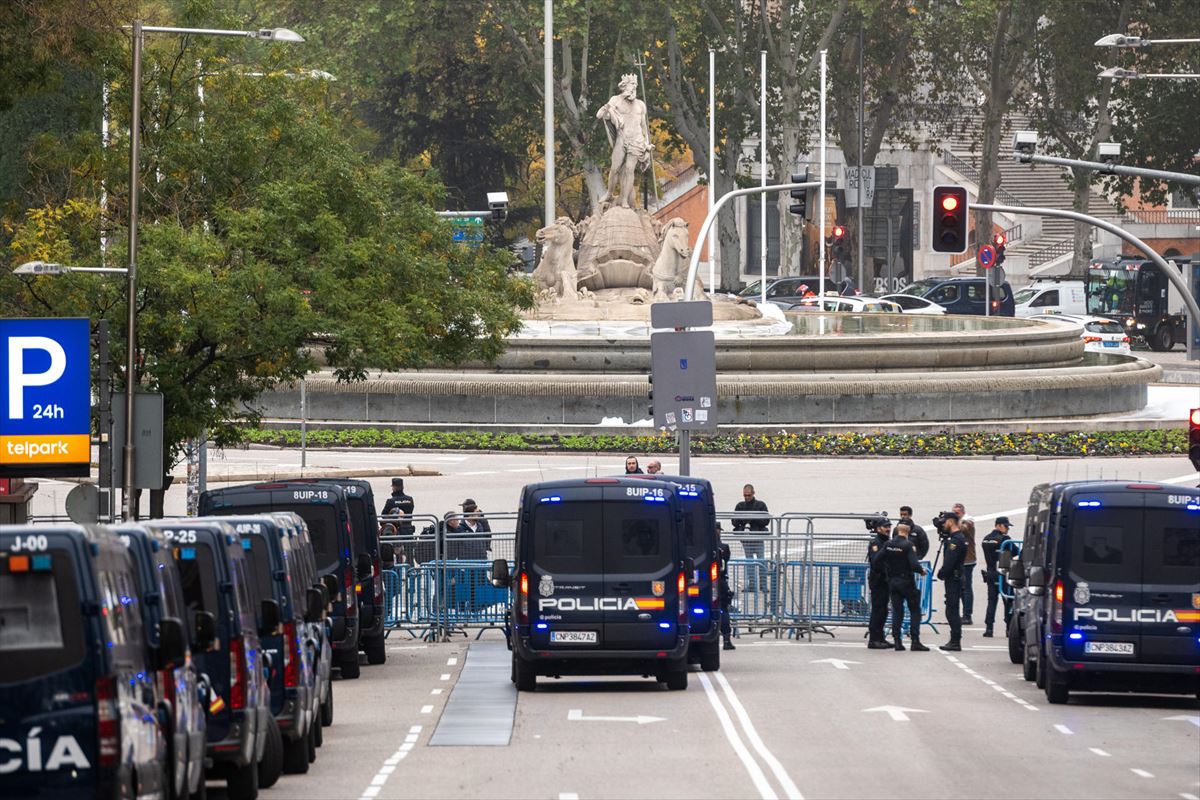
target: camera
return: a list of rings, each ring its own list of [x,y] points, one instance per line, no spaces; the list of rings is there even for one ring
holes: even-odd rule
[[[942,538],[950,535],[949,531],[944,530],[945,523],[952,519],[957,521],[958,517],[954,512],[948,511],[942,511],[931,520],[934,527]]]
[[[1119,160],[1121,152],[1121,144],[1118,142],[1102,142],[1097,144],[1097,156],[1100,161],[1107,164],[1111,164],[1115,163]]]
[[[509,199],[506,192],[487,192],[487,198],[488,206],[494,222],[503,222],[507,219]]]
[[[887,512],[881,511],[874,516],[863,519],[866,529],[870,532],[875,532],[876,528],[882,525],[890,524],[889,518]]]
[[[1021,155],[1030,156],[1036,152],[1038,141],[1038,137],[1036,131],[1018,131],[1014,134],[1013,141],[1013,151]]]

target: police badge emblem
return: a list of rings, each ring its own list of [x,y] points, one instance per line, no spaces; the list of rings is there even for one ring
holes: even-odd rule
[[[548,575],[543,575],[540,580],[538,588],[539,594],[543,597],[551,597],[554,593],[555,588],[552,577]]]
[[[652,594],[657,597],[662,597],[665,592],[665,581],[652,581]]]
[[[1083,605],[1087,604],[1090,600],[1090,590],[1089,585],[1085,582],[1080,582],[1076,584],[1073,594],[1073,598],[1076,604]]]
[[[1195,610],[1200,610],[1200,593],[1194,593],[1191,598],[1192,606]]]

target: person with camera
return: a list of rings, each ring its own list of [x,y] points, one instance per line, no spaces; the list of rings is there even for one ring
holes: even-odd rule
[[[891,536],[891,524],[885,515],[865,520],[867,526],[875,535],[869,542],[867,556],[868,564],[868,586],[870,598],[870,609],[868,629],[868,649],[890,649],[894,644],[886,639],[884,628],[890,596],[889,581],[884,567],[883,552]]]
[[[967,549],[967,540],[959,529],[958,515],[951,511],[941,513],[933,519],[934,527],[938,530],[942,548],[942,565],[937,574],[937,578],[945,583],[945,612],[950,631],[950,641],[939,646],[940,650],[952,652],[961,650],[962,619],[960,613],[963,591],[963,566]]]
[[[985,630],[982,636],[992,639],[995,614],[1000,594],[998,562],[1003,543],[1012,540],[1008,533],[1011,523],[1005,515],[995,519],[993,531],[983,538],[981,545],[985,560],[984,581],[987,587],[987,604],[985,616]],[[1012,598],[1005,597],[1003,619],[1007,626],[1012,613]]]
[[[888,583],[892,616],[892,628],[895,650],[904,651],[902,628],[906,604],[908,609],[911,649],[919,653],[930,650],[920,642],[921,613],[920,608],[920,592],[915,579],[916,575],[924,575],[925,571],[919,562],[914,545],[910,540],[910,526],[903,521],[895,526],[895,534],[883,548],[882,559]]]

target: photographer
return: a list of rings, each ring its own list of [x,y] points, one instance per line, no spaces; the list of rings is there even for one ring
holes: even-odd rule
[[[953,512],[942,512],[932,520],[941,540],[942,552],[942,565],[937,574],[937,578],[945,583],[945,611],[950,631],[950,640],[938,648],[944,651],[952,652],[961,650],[961,637],[962,623],[960,612],[963,588],[963,565],[967,550],[967,541],[959,529],[958,515]]]
[[[869,563],[868,574],[868,585],[870,596],[870,612],[868,630],[868,649],[890,649],[895,645],[886,639],[884,629],[890,598],[890,589],[883,558],[884,550],[891,536],[891,522],[882,514],[878,517],[865,520],[867,526],[875,535],[869,542],[867,557]]]
[[[1000,573],[998,569],[999,554],[1004,543],[1012,539],[1009,535],[1010,521],[1005,515],[995,519],[994,530],[983,539],[982,545],[985,561],[985,570],[983,578],[987,588],[987,602],[984,637],[990,638],[994,636],[993,629],[998,602],[1000,598]],[[1007,626],[1012,612],[1012,598],[1003,597],[1004,613],[1003,620]]]

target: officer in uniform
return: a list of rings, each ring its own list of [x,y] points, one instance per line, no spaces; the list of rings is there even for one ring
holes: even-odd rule
[[[950,641],[938,648],[944,651],[961,651],[961,641],[962,619],[960,614],[963,588],[963,566],[967,549],[967,540],[959,530],[958,515],[953,512],[944,512],[939,516],[942,521],[939,530],[942,540],[942,565],[937,574],[938,579],[944,582],[945,590],[945,605],[947,621],[950,628]]]
[[[1007,517],[1002,516],[995,519],[994,528],[982,541],[981,545],[985,560],[985,569],[983,576],[987,589],[987,601],[984,637],[990,638],[994,636],[993,628],[997,604],[1000,597],[999,584],[1000,574],[998,570],[998,561],[1003,543],[1012,540],[1008,533],[1011,523]],[[1004,597],[1004,623],[1008,624],[1012,611],[1012,598]]]
[[[894,645],[886,639],[884,629],[890,595],[889,585],[882,557],[884,549],[890,538],[891,522],[885,517],[881,516],[868,521],[874,535],[868,546],[868,585],[870,596],[870,612],[868,630],[868,649],[890,649]]]
[[[414,508],[414,499],[404,492],[404,480],[400,477],[395,477],[391,479],[392,489],[391,496],[386,500],[380,516],[386,517],[403,514],[412,515]],[[414,532],[414,526],[410,520],[404,520],[399,523],[398,532],[402,535],[411,536]]]
[[[913,543],[909,540],[910,526],[902,521],[896,527],[896,533],[885,545],[881,556],[888,582],[892,616],[892,628],[895,651],[905,650],[902,640],[902,628],[905,604],[908,608],[912,651],[929,651],[920,641],[920,593],[914,575],[924,575],[924,569],[920,564]]]
[[[728,576],[728,563],[731,557],[731,551],[728,544],[722,542],[718,543],[720,583],[719,581],[719,599],[721,610],[720,630],[723,640],[723,650],[730,651],[737,649],[731,640],[731,628],[730,611],[732,592]]]

